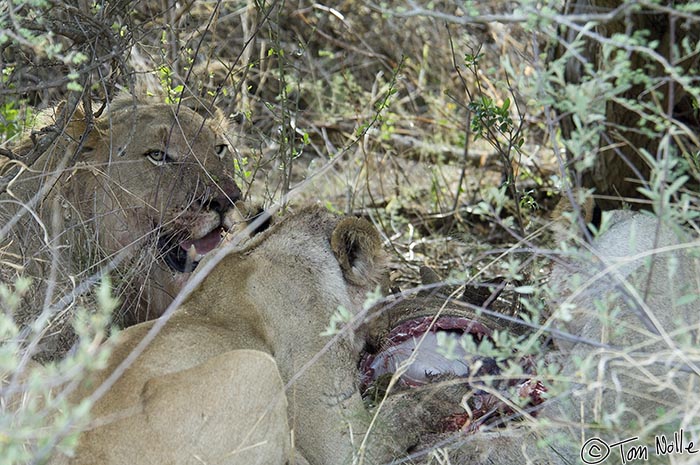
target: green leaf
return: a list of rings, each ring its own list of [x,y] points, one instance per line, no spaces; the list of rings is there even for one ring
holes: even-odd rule
[[[534,286],[530,285],[526,285],[522,286],[514,287],[514,291],[520,294],[525,294],[529,295],[530,294],[534,294],[536,290]]]
[[[83,90],[83,86],[79,83],[74,81],[70,81],[66,86],[68,90],[73,91],[80,92]]]

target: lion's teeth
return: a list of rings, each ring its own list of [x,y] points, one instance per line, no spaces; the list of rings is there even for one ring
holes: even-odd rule
[[[198,252],[196,247],[193,243],[188,250],[187,253],[187,263],[189,264],[198,262],[202,260],[205,255],[206,254],[200,253]]]
[[[184,267],[184,271],[186,272],[190,272],[194,268],[193,264],[195,263],[197,252],[196,254],[196,249],[194,245],[191,245],[186,254],[186,259]]]

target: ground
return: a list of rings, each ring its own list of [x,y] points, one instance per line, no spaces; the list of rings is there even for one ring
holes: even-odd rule
[[[390,256],[392,285],[406,291],[420,284],[419,268],[429,265],[443,278],[452,275],[461,283],[505,276],[524,294],[545,282],[554,246],[548,221],[562,189],[571,177],[564,148],[577,155],[597,149],[605,97],[628,103],[608,90],[625,87],[624,73],[611,72],[576,86],[564,82],[564,65],[553,60],[563,53],[555,40],[563,24],[581,32],[558,13],[565,5],[523,2],[377,2],[349,0],[332,5],[313,2],[180,2],[166,1],[80,3],[75,7],[53,2],[46,6],[0,7],[0,17],[9,25],[0,63],[0,142],[15,137],[37,111],[67,99],[68,104],[91,103],[95,113],[103,102],[125,92],[188,105],[195,101],[222,109],[230,124],[231,162],[246,200],[252,204],[295,209],[316,202],[335,212],[364,216],[379,229]],[[684,173],[697,173],[697,156],[688,150],[671,165],[662,165],[665,157],[655,155],[661,172],[674,175],[655,179],[654,189],[665,194],[649,197],[679,214],[673,220],[683,222],[697,212],[697,195],[673,184]],[[562,107],[577,115],[580,131],[563,135],[559,125]],[[528,305],[536,320],[546,315],[546,307]],[[638,42],[622,42],[620,51],[639,50]],[[691,58],[696,56],[697,43],[683,48]],[[564,51],[577,57],[583,48],[571,46]],[[692,8],[679,17],[694,23]],[[0,167],[0,192],[7,184]],[[508,300],[517,300],[511,288]],[[517,317],[522,307],[513,305]],[[668,139],[678,135],[668,130]]]

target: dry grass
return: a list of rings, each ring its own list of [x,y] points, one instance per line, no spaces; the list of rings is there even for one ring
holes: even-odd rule
[[[107,85],[92,86],[94,97],[112,96],[121,89],[162,94],[164,86],[222,108],[237,123],[230,136],[238,154],[239,182],[254,203],[273,204],[300,185],[291,204],[320,202],[337,211],[371,216],[390,241],[401,269],[411,274],[423,263],[443,269],[480,267],[477,251],[518,241],[488,216],[472,213],[473,207],[486,197],[484,190],[503,184],[507,166],[515,170],[518,194],[529,194],[538,207],[520,212],[518,224],[527,225],[550,209],[552,176],[560,177],[540,108],[531,105],[508,85],[506,66],[521,70],[521,77],[534,76],[536,35],[524,33],[518,24],[490,22],[466,27],[426,16],[402,16],[403,6],[348,1],[332,8],[312,3],[272,3],[260,8],[251,3],[188,3],[180,7],[164,8],[159,2],[140,2],[128,16],[121,12],[125,40],[119,42],[126,54]],[[516,125],[523,121],[524,147],[508,161],[482,138],[477,140],[469,128],[469,99],[482,93],[498,103],[509,97],[515,104],[510,109]],[[6,89],[13,86],[20,95],[30,81],[53,81],[18,53]],[[62,97],[65,87],[48,87],[29,93],[28,103],[38,107],[50,105]],[[464,55],[482,53],[478,77],[465,70]],[[508,13],[507,3],[490,3],[482,14]],[[498,216],[505,220],[515,212],[513,199]],[[459,17],[466,12],[449,6],[441,11]],[[333,166],[316,175],[330,160]],[[439,245],[449,237],[450,246]]]
[[[88,52],[91,67],[78,80],[94,100],[110,99],[120,92],[159,94],[164,99],[191,98],[222,109],[233,126],[228,138],[236,151],[232,160],[238,183],[250,203],[294,209],[309,203],[319,203],[336,212],[365,216],[377,226],[391,255],[392,279],[404,290],[420,285],[419,268],[428,264],[444,276],[460,271],[462,280],[483,280],[504,274],[535,285],[545,280],[550,240],[548,218],[566,174],[556,151],[562,148],[556,121],[548,108],[534,99],[547,49],[543,34],[525,31],[524,22],[508,21],[512,3],[499,1],[478,6],[481,19],[461,22],[471,14],[448,0],[418,14],[403,2],[371,2],[348,0],[332,7],[313,2],[136,2],[126,10],[105,12],[103,32],[119,53],[108,47],[91,48],[88,40],[55,39]],[[66,89],[69,65],[26,46],[8,47],[0,95],[29,107],[44,108],[72,95]],[[496,107],[511,102],[507,112],[521,147],[508,146],[502,134],[478,138],[471,125],[475,112],[469,105],[488,96]],[[479,55],[478,66],[470,67],[466,55]],[[71,12],[87,22],[88,12]],[[58,19],[68,14],[57,9],[53,13]]]

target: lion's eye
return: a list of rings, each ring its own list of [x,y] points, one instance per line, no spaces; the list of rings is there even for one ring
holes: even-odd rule
[[[166,152],[158,150],[154,150],[147,153],[146,152],[146,156],[150,162],[157,166],[161,166],[167,163],[172,161]]]
[[[215,146],[215,150],[216,154],[219,158],[223,158],[226,154],[228,150],[228,146],[225,144],[220,144]]]

